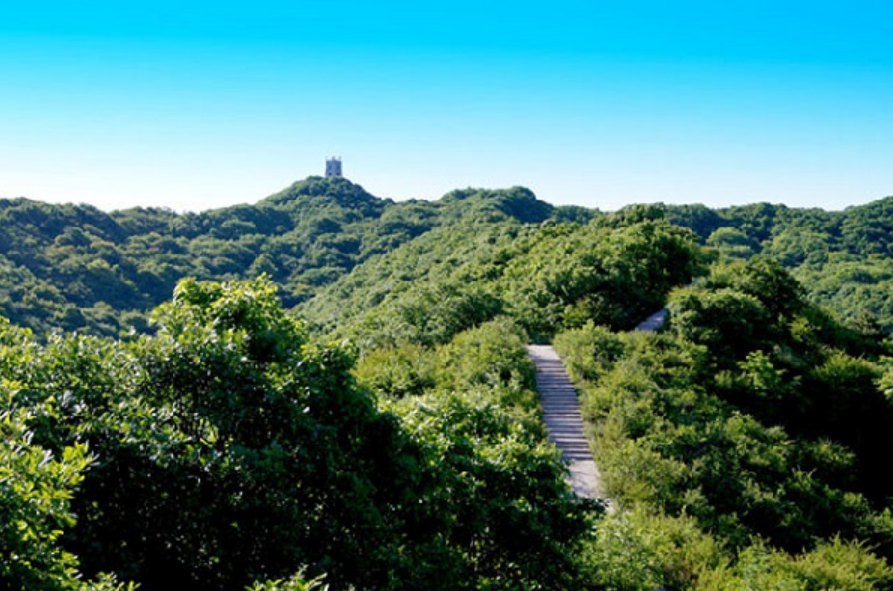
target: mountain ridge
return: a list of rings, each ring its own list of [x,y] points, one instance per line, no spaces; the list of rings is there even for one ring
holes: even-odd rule
[[[713,210],[703,205],[633,205],[611,214],[574,206],[555,206],[539,199],[527,188],[453,190],[436,201],[396,201],[375,196],[346,178],[310,176],[254,203],[180,214],[169,209],[136,207],[106,213],[91,205],[49,204],[24,198],[0,199],[0,315],[43,334],[56,330],[77,330],[116,336],[133,329],[147,331],[146,313],[168,298],[180,278],[229,280],[268,276],[280,286],[280,296],[288,309],[301,305],[376,256],[386,255],[436,229],[462,226],[468,237],[451,238],[445,229],[438,239],[460,244],[499,225],[584,224],[598,218],[613,219],[663,218],[676,225],[690,228],[714,255],[733,259],[765,254],[781,260],[800,280],[814,287],[815,300],[834,306],[850,319],[877,317],[881,330],[893,331],[893,298],[885,295],[893,282],[893,196],[837,212],[762,203]]]

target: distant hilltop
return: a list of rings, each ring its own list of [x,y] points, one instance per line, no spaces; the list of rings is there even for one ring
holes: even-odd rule
[[[838,212],[798,209],[764,203],[720,209],[697,205],[634,205],[612,214],[577,206],[552,206],[521,186],[504,189],[456,189],[437,200],[395,200],[375,196],[350,180],[336,175],[307,177],[257,202],[182,214],[161,208],[137,208],[108,212],[86,205],[43,203],[22,198],[0,200],[0,317],[41,334],[69,330],[116,337],[132,328],[147,333],[146,312],[169,299],[178,279],[188,277],[206,280],[248,279],[264,275],[280,286],[279,296],[287,308],[303,304],[358,266],[421,238],[420,246],[445,242],[462,249],[465,240],[479,241],[486,227],[526,236],[520,226],[556,225],[550,232],[561,232],[565,224],[627,225],[660,218],[692,230],[710,255],[731,259],[766,255],[778,259],[813,291],[816,299],[861,322],[871,312],[883,333],[893,333],[893,302],[889,297],[893,267],[893,197]],[[401,260],[396,267],[414,267]]]

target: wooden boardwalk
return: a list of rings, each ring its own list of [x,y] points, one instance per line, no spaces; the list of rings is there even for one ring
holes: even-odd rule
[[[580,497],[604,499],[600,475],[585,436],[583,422],[576,390],[570,381],[563,363],[552,347],[543,345],[529,345],[528,354],[536,366],[536,383],[542,406],[544,419],[550,438],[562,452],[564,459],[568,464],[570,483],[575,493]]]

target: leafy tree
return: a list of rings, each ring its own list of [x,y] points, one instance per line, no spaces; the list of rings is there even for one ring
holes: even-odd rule
[[[78,557],[63,548],[61,538],[65,531],[74,526],[76,520],[71,508],[71,499],[77,487],[82,483],[85,471],[94,460],[83,443],[64,447],[58,455],[34,443],[34,434],[28,424],[51,419],[58,411],[52,400],[31,406],[13,404],[17,396],[15,383],[4,380],[0,387],[0,497],[0,587],[7,589],[26,589],[38,591],[121,591],[135,588],[131,585],[118,584],[113,576],[99,575],[93,582],[80,579]]]
[[[503,319],[460,336],[431,358],[463,368],[455,382],[440,366],[431,373],[438,394],[406,392],[385,410],[353,377],[353,352],[347,347],[312,343],[303,326],[280,307],[273,284],[260,279],[245,283],[180,282],[172,302],[155,311],[156,333],[124,342],[80,335],[58,335],[39,345],[25,332],[8,329],[0,354],[0,375],[15,386],[8,406],[35,408],[58,401],[58,410],[28,418],[35,443],[74,464],[59,487],[79,486],[69,503],[78,520],[46,531],[66,569],[75,564],[101,584],[114,583],[98,573],[111,572],[151,590],[185,583],[194,589],[232,589],[252,585],[305,585],[324,572],[331,588],[384,589],[513,589],[518,585],[562,588],[577,576],[574,549],[586,529],[585,513],[563,481],[564,468],[535,417],[530,364],[523,352],[523,332]],[[73,451],[88,445],[95,460],[88,466]],[[31,462],[43,453],[8,457]],[[47,562],[48,581],[61,579]],[[512,334],[509,350],[497,346]],[[304,566],[308,575],[289,579]]]
[[[722,366],[744,360],[747,354],[772,342],[771,315],[756,297],[730,288],[723,288],[702,293],[695,290],[680,291],[669,304],[672,330],[683,338],[713,351],[717,362]]]
[[[413,438],[421,443],[422,460],[433,468],[427,478],[437,479],[420,498],[419,511],[425,513],[430,528],[438,532],[443,548],[439,553],[452,553],[455,570],[448,581],[431,570],[430,557],[435,555],[436,546],[420,558],[424,561],[410,572],[412,583],[420,588],[465,589],[506,589],[527,588],[564,589],[580,579],[575,564],[575,545],[588,526],[562,477],[564,470],[557,451],[546,443],[539,429],[530,430],[528,421],[518,421],[514,413],[504,411],[485,389],[477,388],[467,392],[425,396],[417,399],[403,399],[394,410],[402,415]]]

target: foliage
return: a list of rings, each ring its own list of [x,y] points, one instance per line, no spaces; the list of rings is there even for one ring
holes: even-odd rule
[[[422,458],[431,468],[431,476],[439,482],[432,494],[423,494],[424,503],[418,510],[426,511],[433,527],[442,532],[446,545],[455,556],[458,572],[445,588],[500,589],[531,588],[563,589],[578,576],[573,567],[575,540],[585,531],[586,525],[562,477],[565,470],[554,447],[546,444],[541,429],[531,427],[530,421],[518,421],[514,413],[505,411],[486,389],[478,388],[473,390],[401,400],[394,408],[403,418],[414,439],[423,443]],[[428,582],[422,587],[433,588],[435,578],[421,569]]]
[[[812,591],[821,591],[829,589],[845,591],[870,591],[887,588],[890,584],[893,573],[885,561],[869,554],[860,544],[842,542],[839,537],[827,542],[820,542],[814,550],[792,557],[782,552],[771,550],[760,542],[742,552],[736,565],[731,569],[724,569],[714,575],[703,588],[729,590],[762,589]]]
[[[402,482],[394,473],[403,440],[395,420],[378,412],[372,399],[352,384],[350,353],[338,347],[317,347],[307,342],[302,327],[283,313],[270,283],[204,284],[188,281],[179,285],[173,302],[157,311],[158,334],[125,344],[74,336],[60,337],[35,351],[29,364],[5,364],[6,370],[22,383],[22,401],[65,397],[64,414],[40,426],[39,434],[48,442],[88,441],[98,460],[87,473],[80,493],[71,502],[81,518],[68,537],[67,545],[81,560],[86,572],[109,571],[140,581],[147,590],[187,582],[192,589],[223,589],[294,572],[302,563],[333,572],[333,583],[357,578],[362,571],[372,587],[389,575],[380,556],[394,554],[398,536],[382,522],[390,522],[392,485]]]
[[[536,340],[545,340],[561,328],[580,325],[590,319],[616,327],[630,327],[653,310],[673,287],[687,283],[701,268],[702,262],[693,235],[659,220],[595,219],[586,225],[549,223],[535,228],[508,221],[483,226],[475,219],[432,231],[386,256],[358,267],[354,272],[329,286],[301,309],[322,331],[355,340],[362,349],[395,348],[406,342],[430,347],[447,341],[460,332],[505,314],[523,327]]]
[[[355,374],[362,383],[371,388],[379,395],[398,398],[408,395],[418,395],[435,386],[435,362],[430,351],[419,345],[405,343],[399,346],[376,349],[366,352],[356,365]]]
[[[80,335],[59,335],[40,345],[26,332],[5,326],[0,353],[0,378],[14,385],[2,407],[17,417],[0,465],[12,463],[8,473],[27,479],[0,509],[13,511],[3,536],[34,530],[27,538],[3,537],[0,552],[27,555],[33,570],[9,577],[45,577],[47,589],[62,589],[77,567],[104,585],[101,572],[112,572],[149,590],[185,584],[199,590],[246,588],[315,588],[323,572],[331,589],[477,589],[560,588],[576,576],[573,551],[587,527],[585,507],[576,503],[563,479],[564,468],[536,418],[522,331],[504,318],[474,329],[434,352],[433,392],[410,393],[383,408],[353,377],[354,351],[347,345],[320,345],[279,305],[273,283],[259,279],[232,283],[180,282],[171,301],[154,312],[155,333],[124,342]],[[29,506],[15,499],[33,489],[51,500],[26,520],[16,514]],[[443,371],[447,363],[463,368],[455,377]]]
[[[828,212],[817,209],[796,209],[764,203],[713,210],[698,206],[664,206],[666,218],[680,225],[690,228],[724,260],[747,258],[757,254],[763,254],[780,262],[805,286],[810,300],[833,310],[843,319],[858,327],[871,324],[888,334],[893,330],[893,310],[890,300],[891,229],[893,225],[893,196],[861,206],[852,207],[840,212]]]
[[[582,381],[582,401],[607,491],[621,512],[606,522],[590,546],[593,576],[607,588],[682,588],[873,589],[893,585],[893,571],[888,567],[893,539],[889,518],[891,490],[884,468],[893,448],[890,430],[893,408],[885,392],[888,346],[879,339],[840,325],[808,303],[801,287],[777,264],[758,256],[732,266],[720,265],[705,279],[671,294],[669,325],[663,333],[615,333],[591,323],[559,335],[555,342],[575,378]],[[684,524],[696,528],[698,539],[679,546],[711,549],[687,561],[683,571],[665,566],[681,559],[682,548],[658,543]],[[646,568],[628,568],[617,553]],[[678,571],[688,573],[686,581],[673,578]]]
[[[613,217],[550,207],[525,189],[453,191],[437,202],[394,202],[375,198],[347,180],[311,177],[252,206],[238,206],[195,214],[179,214],[166,210],[138,209],[107,213],[78,206],[56,206],[19,199],[0,202],[0,268],[5,269],[0,287],[0,310],[18,324],[31,327],[40,335],[60,329],[116,336],[149,331],[145,313],[165,300],[179,279],[228,280],[265,276],[281,285],[286,307],[305,302],[302,313],[324,332],[373,339],[373,347],[410,341],[427,346],[446,342],[460,331],[508,312],[536,336],[546,337],[562,326],[579,324],[592,314],[613,325],[629,324],[658,303],[670,287],[688,281],[697,268],[691,237],[661,221],[657,211],[626,211]]]
[[[591,223],[617,227],[662,222],[690,229],[711,255],[729,261],[762,254],[779,261],[807,287],[811,301],[833,308],[845,321],[889,333],[893,324],[893,301],[890,297],[891,197],[840,212],[792,208],[764,203],[713,210],[700,205],[631,206],[611,215],[569,206],[556,208],[536,199],[530,191],[517,187],[499,191],[471,189],[453,191],[436,202],[380,200],[345,179],[311,177],[254,204],[180,215],[169,210],[138,208],[107,213],[85,205],[51,205],[23,199],[0,200],[0,313],[42,335],[59,329],[118,336],[131,330],[146,332],[145,313],[166,300],[177,281],[185,277],[212,280],[250,279],[264,274],[281,285],[284,304],[289,308],[324,295],[306,311],[327,332],[354,324],[355,316],[377,306],[390,290],[427,274],[430,266],[455,268],[486,261],[475,281],[498,272],[509,259],[533,244],[514,244],[520,229],[537,224],[586,226]],[[630,322],[611,306],[615,296],[575,298],[575,290],[620,291],[611,275],[618,272],[623,283],[624,269],[590,268],[590,259],[579,248],[568,258],[580,267],[576,274],[562,268],[536,282],[541,266],[528,267],[530,281],[511,302],[519,317],[531,314],[529,329],[537,336],[542,323],[547,338],[556,319],[562,328],[577,326],[590,314],[600,323]],[[346,282],[346,276],[380,256],[395,262],[374,264],[376,271]],[[431,256],[416,261],[400,248],[420,240]],[[507,303],[490,289],[478,294],[493,304]],[[475,321],[482,322],[505,310],[496,305]],[[382,328],[400,318],[374,315]],[[352,285],[365,292],[356,300],[344,291]],[[422,297],[437,296],[439,288],[425,290]],[[461,281],[473,278],[460,271],[454,279]],[[536,305],[543,298],[549,300],[543,312]],[[648,307],[633,305],[635,317]],[[339,289],[323,289],[341,279]],[[509,241],[495,238],[510,232]],[[565,288],[554,283],[572,280]],[[387,278],[381,272],[391,263]],[[567,256],[567,247],[555,251]]]
[[[57,412],[52,398],[30,408],[12,403],[17,396],[15,384],[5,380],[0,387],[0,587],[7,589],[26,589],[38,591],[119,591],[136,588],[129,584],[118,584],[114,577],[100,574],[94,581],[81,581],[77,557],[62,547],[61,538],[65,531],[74,526],[76,520],[71,508],[71,498],[83,480],[85,471],[94,460],[83,443],[64,447],[58,456],[34,443],[34,433],[28,427],[29,423],[50,418]]]
[[[329,586],[324,584],[324,577],[316,577],[309,580],[305,579],[302,572],[286,580],[280,579],[271,581],[257,582],[247,588],[247,591],[328,591]]]
[[[28,330],[0,325],[0,588],[122,590],[133,580],[147,590],[186,585],[193,589],[733,589],[883,589],[893,587],[893,491],[886,475],[893,444],[891,249],[891,198],[837,213],[764,204],[713,210],[700,206],[631,206],[609,215],[579,208],[552,208],[525,189],[452,191],[437,202],[379,200],[348,180],[310,178],[258,203],[193,214],[149,209],[105,213],[88,206],[48,205],[22,199],[0,201],[0,311]],[[576,381],[605,483],[618,512],[596,521],[594,509],[570,495],[559,454],[545,438],[524,343],[554,338]],[[666,304],[669,322],[660,334],[622,332]],[[308,326],[285,310],[296,307]]]
[[[721,547],[712,537],[700,530],[691,518],[685,516],[673,517],[651,514],[641,507],[607,516],[599,525],[597,534],[585,550],[594,582],[601,588],[609,590],[650,591],[662,587],[673,589],[697,589],[701,581],[710,577],[715,570],[725,567],[729,561]]]
[[[524,347],[527,341],[527,335],[519,325],[506,317],[502,317],[459,334],[449,343],[437,350],[437,368],[438,384],[445,389],[460,390],[483,385],[491,388],[532,391],[535,387],[533,369]]]
[[[392,250],[437,227],[456,223],[459,219],[473,217],[491,224],[509,220],[539,224],[551,215],[553,208],[522,188],[494,191],[467,190],[459,200],[452,193],[439,202],[396,202],[376,198],[346,179],[309,177],[251,206],[243,205],[197,213],[178,214],[169,210],[140,208],[106,213],[89,206],[51,205],[23,199],[0,200],[0,313],[42,335],[56,329],[119,336],[132,328],[145,333],[145,314],[166,300],[180,278],[193,277],[202,280],[250,279],[265,275],[284,287],[281,295],[288,308],[303,301],[362,262]]]
[[[399,416],[420,445],[418,463],[422,468],[422,491],[415,510],[424,515],[428,528],[441,533],[439,539],[426,542],[444,560],[452,560],[452,574],[433,574],[434,565],[424,556],[410,574],[420,587],[431,588],[441,583],[444,588],[495,589],[536,588],[561,589],[584,582],[576,565],[577,547],[588,528],[587,508],[575,501],[563,479],[565,470],[554,447],[547,443],[533,389],[533,368],[525,350],[526,335],[517,324],[504,316],[459,334],[448,343],[427,349],[415,345],[367,352],[356,373],[390,399],[385,406]],[[417,381],[411,390],[395,391],[379,385],[393,384],[394,362],[401,368],[427,367],[425,382]]]

